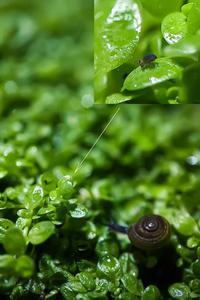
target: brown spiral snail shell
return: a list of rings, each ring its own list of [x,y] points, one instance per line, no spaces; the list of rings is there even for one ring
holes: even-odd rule
[[[138,222],[133,224],[129,227],[123,226],[116,224],[110,224],[109,226],[111,230],[127,234],[130,240],[133,244],[136,247],[145,250],[153,250],[158,249],[164,246],[169,240],[171,234],[171,230],[169,222],[163,217],[158,215],[148,215],[141,218],[140,218]]]

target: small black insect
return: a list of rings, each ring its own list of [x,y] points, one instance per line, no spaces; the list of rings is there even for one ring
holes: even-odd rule
[[[139,65],[142,67],[140,68],[144,68],[151,65],[151,63],[157,59],[157,56],[154,54],[150,54],[146,55],[142,58],[144,59],[139,60]]]

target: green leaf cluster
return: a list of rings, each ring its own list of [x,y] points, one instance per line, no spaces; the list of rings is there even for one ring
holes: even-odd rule
[[[171,104],[200,103],[200,93],[199,89],[200,83],[199,71],[200,43],[200,1],[166,0],[161,1],[155,0],[151,1],[145,0],[96,0],[95,5],[95,98],[96,103],[116,104],[127,102],[127,103],[140,104]],[[139,62],[146,55],[154,53],[159,58],[141,68]]]
[[[199,108],[188,105],[177,108],[154,106],[123,106],[107,131],[82,165],[80,163],[113,113],[112,107],[98,107],[94,110],[83,108],[91,104],[91,90],[89,84],[91,77],[91,67],[87,65],[91,58],[87,42],[91,38],[89,19],[83,12],[92,10],[92,3],[86,2],[67,1],[68,10],[63,10],[63,1],[38,1],[30,2],[21,1],[2,1],[0,6],[3,23],[8,28],[6,38],[2,35],[1,60],[2,81],[0,130],[0,299],[22,300],[29,299],[84,299],[120,299],[125,300],[200,299],[200,235],[199,224],[200,208],[199,203],[200,167]],[[152,213],[163,215],[172,226],[172,235],[168,246],[156,252],[145,252],[138,250],[132,245],[126,236],[110,232],[107,225],[113,219],[118,223],[127,226],[137,221],[140,217]],[[37,34],[30,36],[30,23],[25,23],[20,30],[9,31],[13,26],[11,15],[23,14],[24,18],[20,17],[20,24],[33,16],[33,21],[38,29]],[[62,59],[65,50],[65,58],[69,53],[82,55],[80,60],[70,56],[66,63],[69,73],[66,73],[65,64]],[[174,64],[169,80],[181,71],[181,66]],[[163,63],[171,66],[171,59],[160,58],[158,61],[161,72]],[[42,65],[40,76],[33,76],[33,71]],[[177,92],[177,86],[170,87],[168,93],[173,94]],[[56,64],[50,66],[45,70],[44,64],[48,60]],[[131,14],[125,12],[128,27]],[[52,77],[55,65],[58,69],[57,75]],[[60,72],[65,75],[65,81],[61,82]],[[26,40],[24,35],[27,31],[30,38]],[[84,29],[84,35],[80,34],[80,27]],[[73,22],[79,17],[81,23]],[[153,71],[145,68],[145,73]],[[84,107],[78,106],[80,100]],[[193,67],[196,73],[199,68]],[[183,9],[189,11],[189,6]],[[163,90],[158,89],[158,94]]]
[[[43,297],[43,299],[120,299],[198,299],[200,295],[199,290],[200,242],[199,217],[200,213],[199,204],[200,166],[199,107],[183,106],[179,109],[170,107],[142,106],[122,107],[106,134],[102,138],[81,167],[74,173],[76,168],[113,112],[111,107],[89,110],[71,107],[63,113],[63,105],[59,110],[54,110],[48,120],[42,119],[43,112],[39,112],[37,120],[31,114],[33,104],[23,109],[19,106],[15,115],[10,111],[0,122],[4,133],[1,137],[1,166],[3,170],[0,182],[1,191],[0,232],[0,295],[12,300]],[[152,213],[159,214],[167,218],[172,227],[172,235],[168,246],[156,252],[147,253],[133,247],[126,236],[110,232],[107,225],[112,218],[119,224],[129,225],[137,221],[140,217]],[[49,127],[51,133],[45,138],[39,138],[37,130],[31,131],[30,123],[40,129]],[[45,165],[38,163],[38,157],[45,159]],[[17,162],[23,158],[24,166]],[[19,140],[22,133],[25,139]],[[13,163],[11,168],[8,156]],[[13,131],[16,125],[20,129]]]

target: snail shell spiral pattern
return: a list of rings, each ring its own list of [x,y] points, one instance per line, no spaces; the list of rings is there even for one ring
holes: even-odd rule
[[[137,223],[136,223],[130,226],[128,230],[128,236],[131,242],[138,248],[146,250],[151,250],[158,249],[164,246],[168,241],[170,237],[171,230],[170,229],[170,225],[166,219],[158,215],[150,215],[142,217]]]

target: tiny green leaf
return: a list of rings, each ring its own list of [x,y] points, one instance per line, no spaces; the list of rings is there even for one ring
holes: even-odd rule
[[[34,200],[40,202],[38,201],[42,200],[44,192],[43,194],[43,191],[42,186],[41,188],[38,184],[37,187],[36,185],[33,191],[33,198]]]
[[[43,221],[34,225],[29,232],[28,237],[30,242],[35,245],[40,244],[47,240],[54,232],[55,230],[55,226],[49,221]]]
[[[88,211],[87,210],[83,205],[79,204],[73,209],[70,209],[69,212],[71,216],[71,217],[76,218],[84,218],[87,214]]]
[[[126,273],[130,273],[134,275],[136,278],[138,275],[138,268],[134,260],[134,258],[132,254],[128,253],[124,253],[120,256],[119,260],[121,269],[126,275]]]
[[[69,284],[70,284],[71,289],[75,291],[75,292],[84,293],[87,291],[86,289],[79,280],[75,279],[71,279],[73,280],[70,280]]]
[[[112,256],[107,255],[101,258],[100,259],[97,265],[97,270],[99,271],[100,275],[101,273],[107,276],[108,277],[112,278],[113,276],[117,276],[117,275],[120,271],[120,266],[119,262],[116,258]]]
[[[107,103],[105,104],[117,104],[125,102],[133,99],[135,97],[131,95],[125,95],[118,93],[114,94],[113,94],[107,97],[105,102]]]
[[[69,283],[65,283],[61,286],[60,291],[64,300],[74,300],[75,298],[75,293],[72,289]]]
[[[148,285],[150,286],[146,287],[142,295],[142,300],[158,300],[162,299],[158,288],[157,287],[153,285]]]
[[[140,284],[138,280],[134,275],[135,274],[128,273],[130,274],[124,274],[124,275],[121,279],[122,282],[124,286],[130,293],[134,295],[139,296],[141,295],[141,291],[142,289]]]
[[[95,288],[95,280],[94,275],[90,272],[89,272],[85,271],[87,272],[82,272],[76,275],[76,279],[77,277],[78,279],[81,283],[88,291],[96,289]]]
[[[178,299],[185,300],[189,299],[190,290],[188,286],[186,284],[182,283],[176,283],[172,285],[169,288],[169,293],[172,297],[174,299]]]
[[[40,180],[41,180],[42,188],[45,190],[50,191],[54,189],[55,189],[56,185],[56,183],[54,175],[50,172],[46,172],[42,174]]]
[[[187,32],[187,21],[186,17],[183,13],[179,12],[175,12],[168,15],[163,19],[161,29],[162,33],[164,38],[168,44],[174,44],[178,42],[185,37],[185,36]]]
[[[67,176],[63,176],[58,182],[58,192],[64,196],[70,196],[73,190],[73,185],[71,179],[71,177],[66,175]]]

